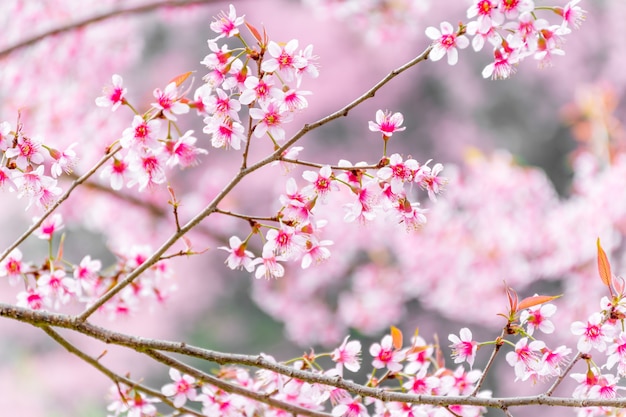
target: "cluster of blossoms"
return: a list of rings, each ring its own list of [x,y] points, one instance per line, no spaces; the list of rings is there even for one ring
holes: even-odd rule
[[[11,251],[0,263],[0,277],[7,279],[11,286],[23,285],[24,289],[17,294],[17,306],[38,310],[57,310],[71,302],[77,302],[89,306],[147,259],[152,252],[152,247],[134,245],[122,254],[118,255],[118,263],[104,274],[101,261],[86,255],[78,264],[74,264],[63,258],[62,238],[56,257],[52,255],[53,238],[65,227],[61,214],[56,213],[43,221],[34,233],[39,239],[48,241],[51,255],[39,265],[25,260],[22,251],[18,248]],[[161,303],[174,288],[171,281],[172,272],[167,263],[162,260],[150,268],[129,286],[125,288],[112,299],[101,307],[101,311],[113,318],[126,315],[139,308],[140,299],[151,299]]]
[[[0,167],[0,189],[17,191],[18,198],[26,197],[28,201],[27,209],[34,204],[40,208],[44,209],[54,203],[63,190],[57,185],[58,177],[65,173],[71,173],[76,161],[76,152],[72,149],[76,144],[71,145],[62,152],[43,143],[43,139],[39,136],[27,136],[23,131],[23,126],[18,117],[17,126],[14,128],[6,121],[0,123],[0,152],[2,156]]]
[[[344,389],[304,381],[267,370],[260,370],[253,374],[247,369],[229,366],[221,369],[218,373],[220,379],[281,401],[315,411],[330,409],[333,416],[388,416],[403,415],[444,416],[450,411],[466,417],[480,416],[486,411],[484,407],[455,405],[444,408],[435,406],[383,401],[368,397],[354,396]],[[447,396],[463,396],[472,394],[481,375],[479,370],[466,370],[462,365],[450,370],[436,358],[438,347],[427,343],[420,335],[413,336],[409,347],[402,347],[401,332],[392,327],[392,333],[383,337],[380,343],[373,343],[370,347],[373,371],[369,379],[369,386],[391,389],[394,381],[399,381],[404,392],[412,394]],[[252,399],[225,391],[172,368],[169,373],[172,380],[161,388],[162,398],[147,395],[137,390],[124,386],[114,386],[111,390],[112,401],[108,408],[111,417],[139,415],[157,416],[155,404],[166,399],[175,408],[184,413],[192,410],[205,416],[281,415],[282,411]],[[346,337],[342,344],[331,352],[317,354],[312,351],[301,358],[293,361],[293,369],[309,371],[328,377],[343,377],[343,368],[356,373],[361,369],[361,342]],[[325,370],[321,358],[330,357],[334,365]],[[478,397],[490,397],[490,391],[480,391]],[[384,376],[375,377],[376,370],[386,371]],[[264,355],[264,359],[274,362],[274,358]]]
[[[299,261],[303,269],[327,259],[331,255],[327,246],[332,245],[332,241],[320,239],[319,231],[327,224],[326,220],[314,218],[316,203],[324,204],[329,193],[339,190],[343,186],[349,195],[349,202],[344,204],[345,215],[344,220],[348,222],[358,221],[364,223],[374,220],[379,214],[386,214],[395,224],[403,224],[409,231],[418,229],[426,223],[425,209],[421,208],[419,201],[412,201],[407,191],[416,185],[426,191],[431,200],[435,200],[447,180],[438,176],[444,167],[439,163],[431,167],[429,161],[422,165],[412,158],[404,159],[400,154],[394,153],[390,157],[385,156],[374,166],[361,162],[355,164],[341,159],[336,166],[324,165],[317,170],[305,170],[302,175],[306,185],[299,188],[294,178],[289,178],[286,185],[286,192],[280,196],[281,206],[276,216],[279,226],[267,226],[261,257],[255,258],[253,253],[247,249],[249,239],[256,233],[260,233],[262,224],[255,223],[252,231],[244,241],[235,236],[230,239],[230,247],[219,248],[230,252],[226,262],[231,269],[244,268],[251,273],[256,267],[255,277],[280,277],[284,275],[284,268],[278,261]],[[403,116],[399,113],[392,113],[379,110],[376,115],[376,121],[369,121],[369,130],[381,133],[385,146],[394,133],[402,130]],[[286,152],[283,162],[289,162],[302,147],[296,147]]]
[[[524,59],[531,56],[538,60],[541,66],[551,65],[552,56],[565,54],[561,48],[565,36],[571,32],[573,28],[578,28],[585,17],[585,11],[577,4],[582,0],[572,0],[563,7],[537,7],[533,0],[475,0],[467,12],[467,18],[472,20],[466,24],[462,24],[456,29],[448,22],[442,22],[439,29],[432,27],[426,28],[426,35],[433,40],[433,46],[428,57],[435,62],[447,55],[449,65],[458,63],[458,49],[464,49],[470,45],[469,35],[473,50],[480,52],[487,42],[493,46],[494,61],[485,67],[482,73],[483,77],[502,79],[507,78],[515,72],[516,65]],[[551,24],[547,19],[537,18],[537,12],[541,10],[552,11],[562,18],[559,23]]]

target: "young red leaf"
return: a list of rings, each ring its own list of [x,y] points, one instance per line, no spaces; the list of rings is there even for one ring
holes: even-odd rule
[[[251,33],[258,42],[258,43],[262,45],[263,44],[263,40],[260,34],[256,28],[252,25],[247,22],[244,22],[246,26]]]
[[[606,254],[602,248],[600,243],[600,239],[598,237],[597,242],[597,250],[598,254],[597,255],[598,269],[600,277],[603,283],[611,289],[611,275],[612,277],[611,271],[610,264],[606,255]]]
[[[534,296],[528,297],[520,301],[518,305],[518,309],[519,311],[551,301],[557,298],[561,297],[561,295],[553,296],[549,296],[538,295]]]
[[[401,330],[400,330],[394,326],[391,326],[391,334],[394,348],[398,350],[402,349],[403,343],[403,336]]]
[[[181,84],[194,72],[190,71],[189,72],[182,74],[179,75],[170,80],[169,83],[175,82],[177,87],[181,85]]]

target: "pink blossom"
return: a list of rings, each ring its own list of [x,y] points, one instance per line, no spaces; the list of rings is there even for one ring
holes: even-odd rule
[[[25,271],[25,266],[22,261],[23,256],[19,248],[14,248],[0,263],[0,277],[8,277],[10,285],[15,285],[19,280],[22,276]]]
[[[51,240],[55,232],[64,228],[62,217],[60,213],[54,213],[43,221],[39,228],[35,231],[35,235],[39,238],[45,240]],[[33,222],[39,221],[39,217],[33,218]]]
[[[70,301],[72,296],[76,294],[76,286],[77,282],[71,277],[66,277],[66,272],[62,269],[55,269],[54,271],[41,275],[37,281],[38,290],[40,290],[48,297],[50,302],[54,301],[54,308],[58,309],[62,303],[64,305]]]
[[[245,130],[242,124],[229,118],[213,117],[208,117],[204,119],[205,125],[202,132],[212,135],[211,140],[211,145],[215,148],[233,149],[238,150],[241,148],[241,143],[246,140],[245,134]]]
[[[393,372],[398,372],[402,370],[402,366],[401,362],[405,359],[405,353],[399,350],[396,350],[393,346],[392,335],[385,335],[380,344],[376,343],[371,345],[369,352],[374,358],[372,366],[377,369],[386,368]]]
[[[543,305],[525,310],[520,314],[520,323],[527,325],[527,333],[532,336],[536,328],[546,334],[550,334],[554,332],[555,328],[554,324],[547,318],[553,316],[556,311],[556,306],[553,304],[543,304]]]
[[[232,37],[239,34],[237,27],[244,23],[244,19],[245,15],[237,16],[235,8],[232,4],[229,7],[229,12],[227,16],[224,12],[220,12],[220,13],[210,25],[211,30],[219,34],[219,36],[211,40],[214,42],[219,39],[223,37]]]
[[[158,144],[158,136],[160,135],[161,121],[157,119],[146,120],[141,116],[135,114],[131,127],[125,129],[120,140],[120,145],[126,149],[131,149],[136,152],[140,152],[144,148],[155,148]]]
[[[389,111],[377,110],[376,115],[376,122],[372,121],[369,121],[369,130],[375,132],[381,132],[383,135],[383,139],[387,139],[391,137],[394,132],[404,131],[407,127],[400,127],[403,123],[403,115],[398,112],[392,114]]]
[[[514,19],[521,13],[528,12],[532,12],[535,8],[534,2],[531,0],[501,0],[501,8],[506,18],[510,19]]]
[[[162,394],[169,397],[173,397],[173,403],[176,408],[180,408],[185,404],[187,400],[193,401],[196,400],[197,393],[195,387],[195,378],[188,375],[184,375],[174,368],[170,368],[169,375],[174,382],[169,384],[164,385],[161,389]]]
[[[302,234],[298,233],[294,227],[281,224],[279,229],[270,228],[266,234],[266,242],[264,246],[264,252],[267,247],[267,250],[283,256],[287,259],[293,259],[301,254],[304,250],[306,242],[306,238]]]
[[[316,195],[323,198],[333,189],[335,188],[333,174],[332,170],[329,165],[324,165],[318,172],[312,171],[303,171],[302,177],[311,184],[302,189],[302,194],[310,196]]]
[[[262,258],[257,258],[253,260],[253,264],[258,266],[255,273],[255,277],[259,279],[264,276],[266,279],[275,278],[279,278],[283,276],[285,272],[284,267],[277,261],[283,261],[286,259],[284,257],[275,255],[272,250],[268,250],[265,246],[262,254]]]
[[[18,187],[12,178],[12,171],[5,167],[0,167],[0,189],[4,188],[5,184],[9,190],[13,191],[17,190]]]
[[[348,342],[349,336],[347,336],[343,341],[343,343],[331,353],[331,359],[337,364],[336,368],[341,377],[343,374],[343,366],[352,372],[359,372],[360,367],[361,343],[357,340],[355,340]]]
[[[434,202],[437,201],[436,197],[442,190],[448,179],[438,176],[443,169],[443,165],[440,163],[435,164],[431,169],[428,165],[429,161],[421,167],[418,174],[415,177],[415,181],[419,183],[423,189],[427,190],[430,200]]]
[[[35,310],[39,310],[50,304],[49,300],[42,291],[38,288],[29,288],[25,291],[22,291],[17,294],[17,299],[16,306]]]
[[[273,97],[280,97],[280,90],[274,87],[270,77],[265,77],[264,79],[260,79],[254,76],[250,76],[245,79],[244,85],[245,89],[241,93],[239,100],[240,104],[248,105],[255,101],[261,103],[266,101]]]
[[[53,178],[59,177],[64,171],[67,175],[73,172],[73,169],[77,161],[77,157],[75,152],[72,148],[78,144],[73,142],[71,145],[67,147],[64,151],[60,151],[53,149],[48,149],[51,156],[55,161],[52,165],[50,170]]]
[[[188,130],[176,140],[171,140],[167,142],[165,147],[166,151],[169,156],[166,162],[167,167],[172,167],[180,164],[183,167],[187,167],[195,165],[198,161],[198,156],[204,154],[208,154],[207,150],[195,146],[197,139],[193,134],[194,130]]]
[[[582,9],[577,4],[582,0],[572,0],[566,4],[563,8],[557,8],[556,12],[563,17],[563,25],[572,26],[577,29],[578,29],[586,17],[586,11]]]
[[[454,363],[461,363],[467,361],[472,368],[478,348],[478,343],[472,339],[472,334],[470,329],[466,328],[462,328],[460,331],[460,338],[453,334],[448,335],[448,340],[453,344],[449,346],[453,349],[452,356],[454,359]]]
[[[353,400],[349,398],[344,403],[339,404],[334,407],[331,413],[333,417],[365,417],[369,415],[366,408],[362,403],[360,398]]]
[[[93,292],[95,286],[102,266],[101,261],[96,259],[92,260],[90,255],[86,255],[81,261],[80,264],[74,267],[73,275],[78,284],[76,288],[77,295],[81,295],[83,290],[89,293]]]
[[[104,87],[103,90],[104,95],[96,98],[95,102],[97,106],[102,107],[107,107],[111,106],[111,110],[114,111],[122,104],[125,102],[125,96],[127,92],[127,89],[123,87],[123,80],[121,76],[115,73],[112,77],[112,85]]]
[[[152,107],[161,111],[166,118],[171,121],[177,121],[176,115],[188,113],[190,109],[188,105],[180,101],[178,94],[178,88],[175,82],[170,82],[163,91],[158,88],[154,90],[153,94],[157,101],[152,103]]]
[[[607,369],[612,369],[615,364],[619,365],[618,366],[617,371],[622,376],[626,376],[626,333],[620,332],[619,336],[615,338],[614,342],[608,345],[606,365],[605,365]]]
[[[504,16],[498,6],[499,1],[485,0],[474,0],[473,4],[467,9],[467,17],[471,19],[477,16],[477,23],[482,28],[491,28],[502,24],[504,20]]]
[[[277,102],[272,101],[268,102],[261,102],[261,108],[250,108],[249,113],[251,118],[259,121],[254,128],[254,137],[262,137],[267,133],[275,140],[280,142],[285,139],[285,132],[283,126],[283,124],[290,121],[292,117],[290,112],[286,112]]]
[[[224,118],[229,118],[235,121],[240,122],[238,113],[241,109],[241,104],[237,99],[230,96],[220,88],[215,88],[215,94],[210,95],[203,99],[204,109],[210,114],[214,114]]]
[[[571,349],[564,346],[560,346],[553,350],[546,348],[542,349],[542,357],[538,369],[538,374],[541,376],[559,376],[561,373],[561,365],[564,365],[568,356],[572,353]]]
[[[538,373],[539,367],[540,352],[545,348],[545,343],[537,340],[528,343],[528,338],[522,338],[516,343],[514,351],[507,353],[506,360],[515,370],[516,380],[520,380],[524,381],[531,377],[535,377]]]
[[[394,153],[389,159],[388,165],[378,170],[377,175],[380,179],[390,182],[391,190],[394,194],[398,194],[402,193],[405,182],[411,182],[414,178],[414,174],[419,168],[419,164],[413,159],[407,159],[405,162],[400,154]]]
[[[271,57],[271,58],[264,60],[261,66],[261,69],[266,72],[271,73],[279,70],[284,76],[286,81],[290,81],[293,79],[295,68],[295,52],[298,46],[298,42],[296,39],[292,39],[282,47],[273,41],[270,41],[267,47],[267,51]]]
[[[123,187],[125,180],[125,174],[129,172],[129,168],[127,162],[121,159],[113,158],[112,162],[104,167],[100,175],[100,177],[104,179],[109,178],[111,187],[114,190],[119,190]]]
[[[18,168],[25,170],[29,164],[42,164],[44,161],[44,155],[41,150],[42,139],[37,136],[30,138],[20,135],[17,140],[17,146],[6,149],[5,153],[5,157],[10,159],[15,158],[15,162]]]
[[[217,248],[223,250],[224,250],[230,253],[225,262],[231,270],[245,268],[249,272],[253,272],[255,265],[253,261],[254,256],[252,252],[246,250],[246,244],[242,242],[237,236],[231,236],[229,240],[230,248],[222,246]]]
[[[149,150],[131,159],[129,166],[129,170],[134,175],[126,185],[130,188],[137,184],[138,184],[138,190],[142,191],[148,187],[155,185],[162,184],[166,179],[164,168],[164,160],[163,155],[159,152],[154,152]]]
[[[330,258],[331,254],[330,250],[326,246],[333,245],[333,241],[329,240],[323,240],[319,241],[313,237],[306,242],[306,252],[303,254],[301,262],[301,268],[306,269],[313,264],[319,264],[325,261]]]
[[[602,353],[607,347],[606,343],[610,340],[610,338],[613,332],[612,327],[608,324],[603,322],[603,317],[601,313],[594,313],[589,318],[586,324],[579,321],[572,323],[571,327],[571,331],[574,335],[581,336],[578,341],[577,347],[580,352],[586,353],[590,352],[593,347]]]
[[[431,26],[426,29],[426,35],[434,41],[428,58],[433,61],[437,61],[447,54],[448,64],[451,65],[455,65],[458,61],[458,53],[457,48],[462,49],[466,48],[469,44],[469,40],[463,35],[457,35],[452,25],[448,22],[444,21],[440,25],[441,30]]]

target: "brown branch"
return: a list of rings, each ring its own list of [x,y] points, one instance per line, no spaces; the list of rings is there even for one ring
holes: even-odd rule
[[[35,44],[49,37],[79,29],[89,25],[110,19],[119,16],[124,15],[139,14],[153,11],[160,8],[173,7],[181,7],[195,5],[209,4],[219,2],[216,0],[174,0],[170,1],[157,2],[129,8],[114,10],[95,16],[74,22],[68,24],[28,38],[21,41],[0,51],[0,59],[18,50]]]
[[[245,397],[291,413],[295,416],[296,415],[315,417],[331,417],[331,414],[326,413],[305,408],[278,400],[274,399],[268,394],[256,392],[235,384],[228,382],[207,374],[157,351],[149,349],[143,352],[148,356],[163,364],[176,369],[197,379],[221,389],[227,392]]]
[[[4,260],[12,250],[16,248],[34,232],[65,200],[67,200],[75,188],[82,184],[90,177],[121,148],[118,146],[117,148],[109,151],[109,153],[104,156],[88,171],[80,177],[76,179],[62,196],[57,199],[53,205],[49,207],[39,220],[37,221],[0,255],[0,261]]]
[[[126,377],[117,374],[100,363],[99,360],[88,355],[76,347],[70,342],[49,326],[44,325],[40,328],[60,345],[70,352],[95,368],[110,379],[116,384],[121,383],[147,395],[157,398],[165,404],[174,409],[179,410],[191,415],[199,417],[203,417],[203,415],[194,410],[184,407],[175,407],[172,401],[166,396],[159,391],[146,387]]]
[[[222,365],[231,364],[264,369],[314,384],[320,384],[343,389],[355,395],[374,398],[387,402],[399,402],[417,404],[427,404],[442,407],[457,405],[477,406],[501,409],[532,405],[572,407],[578,408],[591,407],[615,407],[626,408],[626,398],[600,399],[589,399],[554,397],[543,394],[533,396],[517,397],[487,398],[476,396],[445,396],[419,395],[387,391],[381,388],[371,388],[337,377],[331,377],[318,373],[296,369],[267,359],[263,355],[255,356],[218,352],[189,345],[185,343],[145,338],[112,331],[86,322],[82,322],[68,315],[26,309],[6,304],[0,303],[0,317],[5,317],[32,324],[40,327],[45,325],[70,329],[106,343],[127,347],[135,350],[140,353],[144,353],[148,350],[170,352],[201,359]]]
[[[496,343],[489,359],[482,373],[482,374],[473,391],[470,395],[472,396],[476,396],[483,384],[490,369],[494,362],[496,357],[502,346],[502,341],[506,334],[505,328],[503,329],[501,335],[496,339]]]

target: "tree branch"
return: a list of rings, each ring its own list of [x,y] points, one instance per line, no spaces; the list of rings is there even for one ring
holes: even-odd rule
[[[169,1],[157,2],[129,8],[114,10],[71,23],[25,39],[0,51],[0,59],[18,50],[35,44],[49,37],[78,29],[99,22],[123,15],[138,14],[149,12],[160,8],[171,7],[182,7],[186,6],[207,4],[219,2],[216,0],[173,0]]]
[[[626,408],[626,398],[602,399],[588,399],[553,397],[543,394],[533,396],[517,397],[487,398],[476,396],[443,396],[419,395],[387,391],[381,388],[371,388],[337,377],[330,377],[322,374],[296,369],[267,359],[263,356],[244,355],[218,352],[189,345],[183,342],[176,342],[152,339],[118,333],[86,322],[82,322],[71,316],[62,314],[31,310],[6,304],[0,302],[0,317],[10,318],[37,326],[51,326],[71,329],[103,342],[127,347],[144,354],[148,351],[164,351],[201,359],[222,365],[233,364],[264,369],[314,384],[321,384],[343,389],[355,395],[374,398],[387,402],[399,402],[417,404],[428,404],[441,407],[456,405],[478,406],[501,409],[522,406],[534,405],[572,407],[615,407]]]

